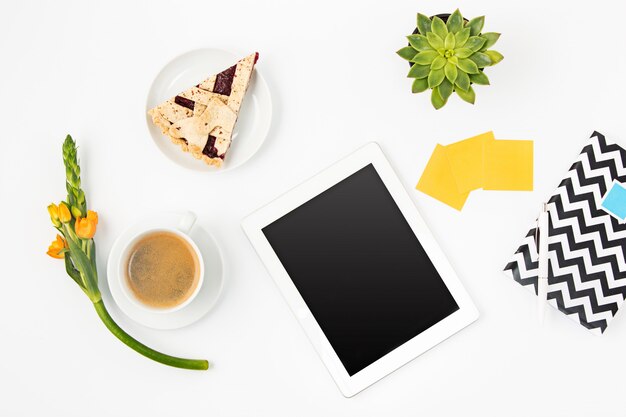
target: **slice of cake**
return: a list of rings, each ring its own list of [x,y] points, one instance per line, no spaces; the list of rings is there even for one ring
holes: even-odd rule
[[[174,143],[180,145],[183,151],[190,152],[196,159],[202,159],[205,163],[220,167],[231,144],[234,126],[255,65],[258,59],[259,53],[253,53],[239,61],[231,67],[206,79],[197,85],[158,105],[148,112],[152,118],[153,123]]]

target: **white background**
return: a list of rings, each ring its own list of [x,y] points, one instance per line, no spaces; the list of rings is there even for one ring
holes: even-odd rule
[[[626,142],[623,99],[625,95],[624,2],[554,1],[391,2],[369,1],[264,2],[244,1],[45,2],[7,1],[0,6],[0,112],[2,123],[0,170],[2,236],[0,243],[0,415],[125,416],[147,415],[278,416],[481,415],[623,415],[623,376],[626,369],[626,318],[620,312],[603,337],[596,337],[552,309],[543,328],[534,320],[534,296],[499,272],[529,227],[542,201],[553,190],[594,129]],[[350,400],[342,397],[238,226],[242,218],[260,206],[372,139],[379,142],[483,315],[479,321]],[[118,323],[143,342],[172,354],[205,357],[215,365],[207,372],[182,371],[155,364],[125,347],[103,327],[88,300],[65,273],[62,263],[44,255],[54,235],[45,206],[65,197],[61,144],[67,132],[79,142],[84,185],[91,207],[101,213],[97,241],[101,282],[105,282],[105,260],[116,235],[146,213],[186,208],[196,212],[222,245],[228,263],[224,296],[212,312],[193,326],[175,331],[155,331],[136,325],[108,302]],[[237,169],[217,176],[186,171],[170,162],[155,148],[145,125],[144,104],[151,81],[168,60],[186,50],[213,46],[242,54],[259,50],[259,65],[272,89],[275,115],[267,143],[251,161]],[[453,97],[443,110],[433,110],[426,95],[411,95],[407,64],[395,55],[413,28],[417,10],[430,15],[459,7],[466,16],[487,15],[485,30],[503,32],[497,47],[506,59],[488,72],[492,86],[477,88],[477,104],[473,107]],[[499,139],[534,139],[535,143],[535,192],[473,192],[461,214],[413,189],[436,143],[445,144],[491,129]]]

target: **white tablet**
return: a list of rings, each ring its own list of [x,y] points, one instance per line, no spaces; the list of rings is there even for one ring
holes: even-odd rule
[[[352,396],[442,341],[477,319],[478,312],[378,145],[370,143],[252,214],[243,220],[242,227],[344,396]]]

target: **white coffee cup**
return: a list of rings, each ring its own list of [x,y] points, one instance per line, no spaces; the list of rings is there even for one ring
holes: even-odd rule
[[[123,245],[122,254],[119,258],[118,271],[118,277],[121,289],[125,297],[135,305],[140,308],[151,312],[164,313],[174,312],[183,308],[192,302],[199,292],[204,280],[204,263],[201,252],[195,242],[190,238],[189,234],[194,225],[197,217],[193,212],[186,212],[181,218],[176,228],[166,227],[147,228],[139,231],[128,239]],[[166,232],[171,233],[179,237],[189,244],[198,260],[198,282],[192,294],[183,302],[173,307],[163,308],[159,308],[147,305],[136,297],[129,285],[127,276],[128,260],[134,247],[137,242],[147,235],[156,232]]]

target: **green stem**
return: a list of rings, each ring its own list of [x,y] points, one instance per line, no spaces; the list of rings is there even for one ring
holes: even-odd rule
[[[153,360],[169,366],[180,368],[196,370],[207,370],[210,364],[205,360],[184,359],[167,355],[154,350],[139,342],[118,326],[109,314],[101,299],[93,304],[99,316],[108,329],[121,341],[137,352]]]

